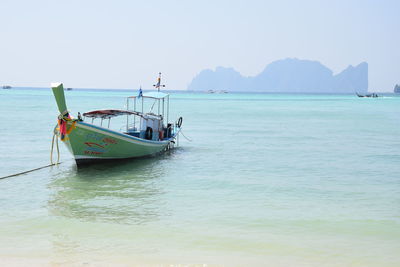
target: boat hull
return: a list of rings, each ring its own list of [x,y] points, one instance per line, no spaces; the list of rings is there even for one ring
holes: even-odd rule
[[[68,148],[75,158],[75,160],[78,165],[91,163],[107,160],[123,159],[145,157],[158,154],[170,148],[171,143],[174,139],[174,137],[161,141],[146,140],[90,124],[84,122],[76,121],[74,125],[70,120],[67,126],[70,129],[64,141]]]

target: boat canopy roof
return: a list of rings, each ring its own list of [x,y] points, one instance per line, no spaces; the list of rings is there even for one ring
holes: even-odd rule
[[[97,110],[84,113],[83,112],[83,116],[91,118],[99,118],[106,119],[122,115],[138,115],[138,112],[131,111],[125,110],[105,109],[107,110]]]
[[[151,91],[153,92],[144,92],[141,97],[148,98],[158,99],[162,99],[167,97],[170,95],[162,92],[155,91]],[[131,96],[128,98],[139,98],[139,95],[135,96]]]
[[[153,113],[143,113],[135,111],[125,110],[105,109],[107,110],[97,110],[84,113],[83,114],[84,117],[93,118],[109,119],[110,118],[123,115],[136,115],[144,118],[145,119],[155,119],[160,120],[162,119],[162,115],[158,115]]]

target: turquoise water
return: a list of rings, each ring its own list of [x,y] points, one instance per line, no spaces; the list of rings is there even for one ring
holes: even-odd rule
[[[22,263],[81,265],[185,266],[399,266],[400,260],[400,98],[392,95],[375,99],[363,99],[348,95],[208,94],[176,93],[171,98],[171,117],[184,116],[183,131],[193,142],[180,138],[180,146],[172,152],[156,158],[93,166],[77,170],[71,154],[61,145],[61,165],[17,177],[0,180],[0,261],[7,264]],[[48,164],[52,133],[58,113],[52,96],[49,90],[0,90],[0,167],[0,177]],[[92,91],[66,91],[67,103],[73,113],[108,107],[123,108],[128,92]],[[119,120],[113,126],[119,128]]]

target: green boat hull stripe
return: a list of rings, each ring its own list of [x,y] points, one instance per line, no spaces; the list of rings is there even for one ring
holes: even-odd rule
[[[79,155],[75,155],[74,158],[77,159],[118,159],[118,157],[98,157],[92,156],[88,157],[90,156]]]
[[[86,160],[117,159],[121,159],[143,157],[157,154],[165,150],[173,139],[171,139],[160,141],[151,141],[138,138],[114,131],[82,122],[76,122],[76,128],[71,131],[66,138],[65,143],[70,152],[73,154],[77,162]],[[69,127],[71,127],[72,122],[68,122]]]

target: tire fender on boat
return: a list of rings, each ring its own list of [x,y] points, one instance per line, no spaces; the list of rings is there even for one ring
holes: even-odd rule
[[[183,120],[183,119],[184,118],[180,117],[177,122],[177,126],[180,128],[182,124]]]
[[[145,135],[145,139],[150,140],[152,140],[153,133],[153,129],[151,127],[147,127],[146,130]]]

